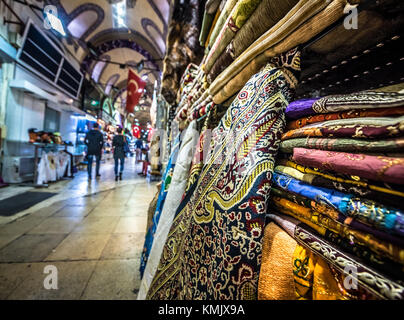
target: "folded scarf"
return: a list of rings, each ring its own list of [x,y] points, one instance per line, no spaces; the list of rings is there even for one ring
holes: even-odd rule
[[[255,73],[267,63],[270,58],[287,51],[301,44],[306,42],[344,15],[343,10],[346,4],[346,0],[335,0],[329,5],[327,1],[315,0],[300,0],[278,23],[259,38],[224,71],[212,83],[209,89],[215,103],[219,103],[224,101],[240,89],[250,76]]]
[[[217,59],[238,31],[244,24],[254,11],[262,0],[238,0],[227,19],[222,28],[222,29],[215,40],[215,42],[211,48],[205,62],[204,68],[206,73],[208,73]]]
[[[306,138],[296,138],[282,141],[280,147],[280,151],[286,153],[293,153],[293,148],[303,148],[333,151],[360,152],[371,153],[401,152],[404,150],[404,137],[394,139],[370,141],[362,139],[348,139],[342,138],[338,139],[328,138],[312,138],[308,137]]]
[[[205,50],[206,51],[212,35],[214,29],[217,23],[222,11],[220,10],[220,6],[219,9],[217,11],[211,24],[211,27],[207,36],[204,44]],[[201,63],[201,65],[203,65],[205,61],[204,60],[205,60],[207,56],[206,53],[204,59]]]
[[[380,298],[385,299],[404,299],[404,287],[400,284],[393,281],[378,271],[364,264],[363,260],[354,256],[319,236],[316,231],[309,226],[300,222],[299,220],[284,215],[276,214],[267,214],[268,218],[274,221],[281,226],[286,225],[288,233],[292,231],[294,232],[291,236],[300,244],[318,256],[322,257],[340,272],[343,273],[348,265],[356,268],[356,272],[358,285],[364,288],[369,292],[376,295]]]
[[[280,159],[279,162],[281,165],[292,167],[302,172],[306,173],[310,173],[315,175],[320,176],[326,179],[334,182],[338,182],[348,186],[349,185],[356,187],[360,187],[368,189],[377,192],[385,193],[383,194],[388,197],[389,195],[397,197],[397,203],[403,202],[404,192],[404,188],[397,184],[390,186],[385,183],[381,183],[375,182],[369,183],[366,179],[362,179],[357,176],[349,178],[347,178],[343,175],[339,173],[335,173],[323,172],[318,169],[314,170],[308,167],[303,166],[292,161]]]
[[[271,195],[278,197],[284,198],[298,205],[303,206],[328,217],[355,230],[370,234],[378,238],[391,243],[395,245],[400,247],[404,247],[404,238],[379,230],[350,217],[347,217],[335,209],[305,197],[276,188],[271,189]]]
[[[354,125],[340,125],[317,127],[305,127],[288,131],[283,135],[282,140],[305,137],[326,137],[347,138],[370,139],[381,139],[394,137],[398,137],[404,135],[404,122],[401,118],[397,119],[401,121],[391,125]]]
[[[403,213],[397,210],[386,207],[371,200],[357,198],[353,195],[342,193],[335,190],[319,187],[312,186],[303,182],[286,175],[274,172],[273,177],[274,184],[280,188],[300,195],[335,209],[347,216],[385,231],[394,233],[403,236],[404,234],[404,220]]]
[[[355,290],[346,290],[344,284],[346,277],[343,273],[339,272],[330,264],[320,256],[315,254],[310,250],[300,245],[297,245],[293,256],[293,273],[295,281],[295,289],[296,295],[299,300],[373,300],[377,298],[360,286]]]
[[[378,156],[374,156],[362,154],[356,154],[340,152],[326,151],[312,149],[298,148],[293,148],[293,160],[301,165],[352,175],[354,175],[368,179],[390,183],[404,184],[404,158],[398,158]]]
[[[309,99],[311,100],[304,99],[291,103],[294,104],[290,111],[286,111],[288,119],[296,119],[300,117],[318,114],[339,112],[347,110],[358,109],[373,109],[397,107],[404,106],[404,95],[396,92],[387,92],[365,91],[348,94],[332,95],[317,99]]]
[[[203,17],[201,30],[199,40],[201,46],[205,46],[206,43],[210,37],[211,33],[213,30],[214,26],[216,23],[221,11],[220,8],[221,0],[207,0],[205,6],[204,16]]]
[[[262,0],[261,2],[251,16],[234,36],[234,38],[227,46],[221,55],[217,59],[210,71],[208,76],[210,83],[224,70],[232,63],[234,59],[240,55],[248,46],[278,22],[282,18],[297,4],[298,0]]]
[[[404,201],[403,196],[397,196],[393,194],[378,191],[369,188],[369,185],[362,181],[348,180],[332,176],[328,174],[321,175],[317,172],[308,168],[303,167],[289,161],[284,161],[286,166],[278,165],[276,168],[277,172],[285,174],[314,186],[322,187],[336,190],[345,193],[349,193],[361,198],[370,199],[384,205],[401,210],[404,210]],[[335,178],[330,180],[329,177]],[[316,172],[317,174],[311,173]]]
[[[285,112],[287,119],[294,119],[312,114],[311,108],[314,102],[318,100],[320,98],[305,98],[307,99],[302,99],[294,101],[290,103]]]
[[[262,259],[261,263],[258,287],[258,300],[294,300],[295,298],[293,273],[292,262],[293,254],[297,245],[296,241],[281,228],[274,223],[272,222],[265,227],[264,236],[262,243]]]
[[[364,91],[358,93],[334,95],[324,97],[313,103],[312,107],[313,113],[327,113],[353,109],[371,109],[395,107],[400,107],[404,106],[404,94],[392,92],[380,92]]]
[[[227,20],[232,10],[237,3],[238,0],[227,0],[224,7],[223,8],[211,34],[208,45],[207,46],[207,53],[212,48],[214,43],[215,43],[217,37],[222,29],[223,26]],[[205,66],[202,67],[205,68]]]
[[[404,107],[394,107],[390,108],[370,109],[356,109],[345,111],[341,111],[333,113],[328,113],[318,114],[301,118],[293,121],[289,121],[287,125],[287,130],[299,129],[308,125],[320,122],[331,120],[365,117],[392,116],[403,115],[404,113]],[[299,100],[291,103],[288,107],[286,113],[287,118],[291,118],[295,119],[296,117],[290,116],[290,112],[293,116],[293,108],[289,109],[290,107],[299,103],[308,100]],[[288,115],[288,109],[290,110]],[[302,116],[295,116],[300,117]]]
[[[271,199],[271,204],[275,206],[276,210],[284,214],[290,215],[299,220],[305,223],[309,222],[333,232],[348,240],[353,245],[358,245],[369,249],[377,255],[373,260],[382,261],[382,257],[386,257],[401,264],[404,264],[404,248],[395,245],[387,241],[377,238],[372,235],[349,227],[325,215],[306,207],[300,205],[281,197],[273,196]]]

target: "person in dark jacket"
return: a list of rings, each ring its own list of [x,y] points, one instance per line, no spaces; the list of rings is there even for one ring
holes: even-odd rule
[[[86,135],[85,139],[85,143],[87,147],[88,167],[87,165],[88,171],[88,178],[91,179],[92,177],[92,165],[93,159],[95,156],[96,164],[96,177],[100,177],[100,172],[99,174],[101,157],[104,141],[103,134],[100,132],[98,123],[93,123],[93,129],[89,131]]]
[[[112,145],[113,149],[113,154],[115,162],[115,169],[114,167],[115,175],[115,181],[122,180],[122,173],[124,169],[125,153],[125,151],[126,139],[122,133],[123,131],[121,127],[120,126],[117,130],[117,134],[113,137]],[[118,175],[118,167],[120,161],[120,165],[119,176]]]

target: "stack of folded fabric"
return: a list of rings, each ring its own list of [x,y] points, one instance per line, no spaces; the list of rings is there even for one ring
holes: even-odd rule
[[[260,275],[259,298],[266,299],[289,296],[289,288],[278,286],[275,291],[269,280],[275,271],[277,263],[270,262],[273,257],[292,260],[290,268],[277,269],[278,274],[282,269],[284,282],[294,281],[296,299],[404,299],[404,293],[404,116],[404,93],[379,90],[330,96],[317,99],[306,99],[292,102],[286,110],[287,132],[283,134],[277,163],[274,172],[268,216],[269,220],[276,223],[280,229],[275,233],[274,223],[270,223],[265,231],[263,250],[263,262]],[[287,244],[288,254],[282,258],[275,249],[281,247],[283,242]]]

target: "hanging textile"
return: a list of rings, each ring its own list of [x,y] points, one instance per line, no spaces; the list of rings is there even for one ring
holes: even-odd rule
[[[144,247],[142,253],[140,267],[140,274],[143,278],[143,274],[146,267],[152,245],[154,241],[154,236],[160,219],[161,213],[163,209],[165,201],[172,178],[180,145],[180,135],[178,135],[175,140],[172,148],[172,152],[168,163],[165,171],[162,178],[162,183],[156,206],[156,209],[153,216],[153,222],[152,226],[148,229],[145,240]]]
[[[148,293],[148,299],[257,299],[258,274],[266,206],[271,183],[271,174],[281,135],[285,124],[284,111],[292,96],[292,89],[296,84],[296,79],[291,83],[286,80],[293,79],[290,71],[288,79],[279,65],[268,64],[264,69],[250,79],[231,105],[213,133],[212,149],[202,170],[193,194],[175,218],[164,248],[158,268]],[[295,60],[299,58],[299,52],[294,50],[286,54],[290,63],[283,68],[299,65]]]
[[[170,230],[175,213],[186,187],[193,153],[192,151],[196,146],[196,138],[198,137],[196,129],[196,121],[193,121],[188,127],[183,139],[174,168],[171,181],[161,213],[157,227],[154,234],[154,239],[147,264],[144,273],[139,293],[138,294],[138,299],[145,299],[149,287],[157,268],[169,230]]]
[[[203,10],[204,0],[185,0],[183,1],[175,0],[173,4],[173,12],[168,30],[166,49],[161,88],[161,93],[169,104],[175,104],[180,84],[181,78],[190,62],[197,65],[201,62],[203,54],[203,49],[199,44],[198,37],[200,32],[202,15],[200,10]]]

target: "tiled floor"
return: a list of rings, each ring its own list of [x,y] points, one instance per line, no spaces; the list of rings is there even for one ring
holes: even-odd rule
[[[85,172],[81,172],[72,180],[51,186],[49,191],[58,191],[56,201],[49,199],[21,214],[13,221],[4,221],[0,226],[0,299],[135,299],[140,285],[139,271],[140,255],[143,245],[146,227],[148,205],[157,190],[154,183],[150,183],[136,174],[136,166],[133,162],[128,162],[123,181],[115,182],[111,163],[104,164],[100,180],[88,181]],[[43,273],[47,265],[56,266],[58,281],[58,289],[45,289],[44,282],[48,274]]]

